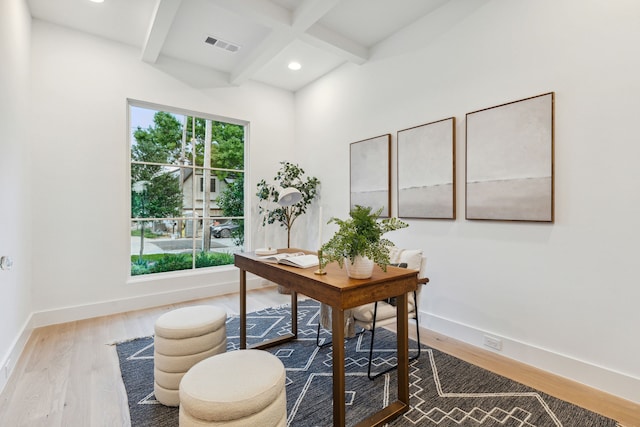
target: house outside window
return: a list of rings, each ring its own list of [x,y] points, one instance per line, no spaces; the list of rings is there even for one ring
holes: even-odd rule
[[[210,184],[208,190],[212,196],[216,191],[216,182],[215,178],[211,178],[210,180]],[[200,178],[200,191],[202,194],[205,190],[204,186],[204,182],[205,182],[203,178]]]
[[[244,249],[244,193],[245,123],[238,121],[234,123],[205,114],[181,111],[135,101],[129,101],[129,116],[131,131],[129,139],[131,195],[130,215],[131,275],[136,276],[233,264],[233,254]]]

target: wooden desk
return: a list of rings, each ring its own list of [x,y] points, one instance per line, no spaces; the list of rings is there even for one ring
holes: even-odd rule
[[[408,353],[408,320],[407,293],[416,290],[418,282],[417,271],[389,266],[386,273],[376,266],[373,275],[370,279],[358,280],[348,278],[346,272],[335,263],[326,266],[327,275],[314,275],[315,268],[303,269],[260,261],[253,253],[235,254],[235,266],[240,269],[240,348],[246,348],[246,273],[249,272],[291,289],[292,326],[291,335],[264,342],[251,348],[267,348],[278,343],[295,339],[297,335],[297,292],[332,306],[333,373],[333,426],[345,426],[345,351],[343,345],[335,345],[344,341],[344,310],[391,297],[397,298],[398,400],[360,422],[357,426],[376,426],[385,424],[408,410],[409,406]],[[279,251],[299,251],[299,249],[288,249]]]

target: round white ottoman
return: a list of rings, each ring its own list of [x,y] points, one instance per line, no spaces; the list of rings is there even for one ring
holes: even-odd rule
[[[212,356],[226,351],[226,325],[227,315],[225,310],[212,306],[192,306],[173,310],[162,315],[155,321],[154,352],[154,392],[156,399],[161,403],[168,406],[179,406],[179,384],[185,373],[194,365],[200,361]]]
[[[179,423],[180,427],[223,426],[239,427],[244,426],[277,427],[286,426],[287,417],[286,410],[285,369],[280,359],[270,353],[260,350],[238,350],[214,356],[197,363],[185,374],[180,383],[180,398]]]

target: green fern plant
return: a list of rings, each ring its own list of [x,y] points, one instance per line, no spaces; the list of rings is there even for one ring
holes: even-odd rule
[[[346,257],[353,263],[357,255],[367,257],[386,271],[386,267],[390,263],[389,256],[390,248],[395,244],[382,236],[387,232],[408,227],[406,223],[394,217],[377,220],[383,208],[373,213],[372,208],[357,205],[349,214],[350,218],[344,220],[333,217],[327,222],[337,224],[339,229],[321,248],[323,257],[327,262],[336,261],[342,269]]]

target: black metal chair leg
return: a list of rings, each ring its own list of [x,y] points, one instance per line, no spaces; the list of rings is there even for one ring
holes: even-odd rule
[[[375,329],[377,313],[377,308],[378,302],[375,302],[374,308],[373,319],[373,325],[371,331],[371,336],[369,356],[368,365],[368,370],[367,374],[369,379],[372,380],[376,378],[380,375],[380,374],[372,376],[371,374],[372,358],[374,341],[375,333]]]
[[[327,346],[332,345],[332,340],[320,344],[320,337],[319,337],[321,326],[320,322],[318,319],[317,329],[316,342],[316,346],[322,348],[326,347]],[[367,331],[365,329],[361,329],[361,330],[355,333],[354,337],[356,337],[362,334]],[[352,340],[353,337],[348,338]]]
[[[372,330],[369,356],[368,369],[368,377],[371,381],[386,373],[392,370],[397,368],[397,365],[390,367],[385,370],[375,374],[376,375],[371,375],[372,356],[373,350],[374,340],[375,322],[377,311],[377,301],[374,307],[374,312],[373,325]],[[417,300],[417,295],[416,291],[413,291],[416,316],[416,331],[418,348],[415,356],[409,358],[408,361],[410,362],[417,359],[421,353],[421,348],[419,336],[419,314]]]
[[[419,313],[418,306],[417,295],[416,291],[413,291],[414,297],[414,301],[416,317],[415,316],[416,324],[416,336],[418,347],[417,355],[415,357],[407,359],[410,361],[416,360],[421,354],[421,348],[419,330]]]
[[[320,329],[321,327],[320,320],[318,320],[317,331],[316,342],[316,346],[322,348],[323,348],[332,344],[332,341],[328,341],[321,344],[320,344],[319,340],[320,340],[319,334],[320,336]]]
[[[319,338],[320,330],[321,324],[320,326],[320,321],[318,320],[317,330],[316,341],[316,346],[320,347]]]

